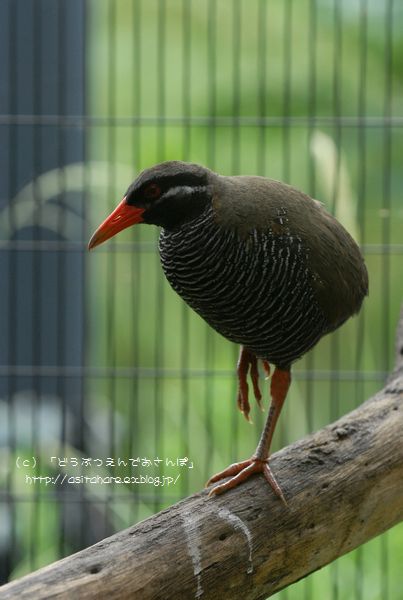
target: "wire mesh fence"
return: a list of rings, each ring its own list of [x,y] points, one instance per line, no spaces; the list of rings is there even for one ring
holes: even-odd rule
[[[323,201],[362,245],[370,276],[370,294],[360,314],[294,366],[294,382],[274,441],[276,449],[324,425],[358,405],[381,386],[393,362],[393,335],[402,296],[403,215],[401,163],[403,131],[401,60],[403,4],[390,0],[380,3],[369,0],[223,0],[1,0],[0,7],[1,116],[0,265],[4,292],[0,296],[1,337],[0,394],[1,487],[0,574],[3,582],[92,543],[200,489],[209,475],[232,461],[251,455],[264,421],[260,412],[253,412],[254,427],[247,426],[235,408],[236,380],[234,373],[237,348],[218,336],[182,303],[163,278],[157,251],[158,232],[145,225],[126,231],[88,256],[85,245],[90,233],[118,202],[129,184],[143,168],[170,158],[198,162],[224,174],[259,174],[286,181]],[[283,598],[401,598],[401,528],[397,528],[276,596]],[[122,484],[107,478],[138,476],[137,484]]]

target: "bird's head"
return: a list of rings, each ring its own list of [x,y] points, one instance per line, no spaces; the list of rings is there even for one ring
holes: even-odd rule
[[[154,166],[142,172],[129,187],[122,200],[116,208],[98,228],[90,239],[88,246],[90,250],[124,229],[134,224],[143,222],[157,225],[170,229],[180,226],[184,222],[189,221],[201,214],[212,198],[211,188],[215,173],[200,165],[178,161],[169,161]]]

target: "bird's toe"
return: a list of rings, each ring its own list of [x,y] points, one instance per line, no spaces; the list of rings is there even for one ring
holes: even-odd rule
[[[222,471],[212,476],[206,484],[208,486],[230,476],[230,479],[212,488],[209,493],[209,497],[220,494],[234,488],[248,479],[253,473],[263,473],[265,478],[270,485],[274,492],[287,507],[287,503],[285,497],[268,464],[268,460],[262,460],[255,457],[238,463],[234,463]]]

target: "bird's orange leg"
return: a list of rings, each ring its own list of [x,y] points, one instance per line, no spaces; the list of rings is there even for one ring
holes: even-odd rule
[[[245,416],[246,420],[250,422],[249,411],[250,413],[249,394],[247,376],[250,370],[250,375],[253,387],[254,396],[260,409],[264,410],[261,403],[262,397],[259,387],[258,361],[257,357],[243,346],[241,346],[237,367],[238,383],[239,383],[237,399],[238,407]],[[264,362],[265,370],[269,369],[268,364],[265,360]]]
[[[209,485],[218,481],[226,477],[232,477],[227,481],[218,485],[211,490],[209,495],[220,494],[235,487],[247,479],[254,473],[263,473],[266,479],[271,486],[275,494],[282,500],[284,504],[287,504],[281,489],[274,476],[268,464],[269,458],[269,451],[276,424],[289,388],[291,381],[291,375],[288,369],[280,369],[276,367],[271,382],[271,403],[268,416],[262,434],[255,452],[251,459],[230,465],[228,468],[214,475],[206,484]]]

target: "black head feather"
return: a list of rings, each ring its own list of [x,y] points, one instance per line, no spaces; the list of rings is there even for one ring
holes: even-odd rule
[[[212,171],[200,165],[178,161],[167,161],[143,171],[129,187],[126,193],[126,200],[128,204],[146,209],[143,215],[144,222],[162,226],[166,228],[173,228],[200,215],[211,200],[211,183],[215,175]]]

